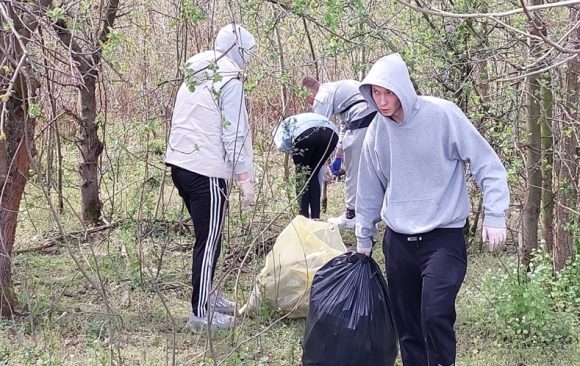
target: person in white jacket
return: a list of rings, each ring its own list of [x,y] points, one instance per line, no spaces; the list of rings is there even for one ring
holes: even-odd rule
[[[380,59],[374,64],[360,86],[361,93],[378,114],[367,130],[361,156],[356,204],[357,220],[356,224],[357,252],[371,256],[373,238],[377,231],[375,224],[382,219],[387,226],[383,240],[383,250],[386,260],[389,297],[404,366],[426,365],[449,366],[455,365],[456,352],[455,321],[455,300],[466,273],[467,254],[463,228],[471,209],[465,178],[467,161],[474,179],[482,189],[484,210],[483,237],[493,251],[506,240],[506,211],[509,205],[509,193],[506,170],[498,156],[457,105],[449,101],[430,96],[418,96],[411,81],[406,64],[399,54],[391,54]]]
[[[252,140],[244,98],[242,77],[249,57],[249,52],[256,44],[254,37],[242,26],[229,24],[220,29],[216,37],[214,50],[202,52],[189,59],[186,64],[186,77],[177,94],[165,161],[171,168],[172,179],[192,219],[195,237],[192,270],[192,311],[188,320],[188,326],[226,328],[232,327],[234,304],[218,295],[212,284],[218,258],[220,254],[224,219],[227,207],[229,181],[233,178],[239,185],[243,194],[242,206],[247,207],[254,202]]]

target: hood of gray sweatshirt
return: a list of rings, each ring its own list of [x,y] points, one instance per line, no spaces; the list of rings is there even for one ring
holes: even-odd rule
[[[382,219],[394,232],[411,235],[428,232],[438,228],[459,228],[463,226],[471,210],[465,177],[465,169],[468,162],[474,179],[483,191],[484,225],[492,227],[505,227],[505,213],[509,204],[509,193],[505,168],[491,146],[479,133],[461,110],[452,102],[435,97],[417,96],[406,65],[399,54],[392,54],[377,60],[360,86],[360,90],[371,108],[379,110],[372,96],[372,85],[389,89],[399,98],[403,111],[403,120],[399,123],[379,112],[367,131],[360,162],[356,204],[356,233],[358,244],[363,247],[371,247],[371,239],[376,233],[375,223]]]

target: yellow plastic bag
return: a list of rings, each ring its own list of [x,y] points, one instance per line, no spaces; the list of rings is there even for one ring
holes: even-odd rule
[[[255,285],[246,304],[240,309],[240,313],[244,314],[259,308],[260,304],[264,302],[273,309],[285,313],[289,313],[289,318],[301,318],[307,316],[311,285],[316,271],[334,257],[346,252],[339,230],[336,226],[326,222],[310,220],[302,216],[297,216],[279,235],[272,249],[266,257],[265,266],[257,276]]]

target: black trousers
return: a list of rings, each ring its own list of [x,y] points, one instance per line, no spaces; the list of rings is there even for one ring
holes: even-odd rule
[[[456,318],[455,305],[456,296],[465,277],[467,265],[467,256],[463,228],[437,229],[424,234],[410,235],[399,234],[387,228],[383,242],[383,250],[385,255],[389,293],[392,304],[394,322],[400,346],[402,360],[404,366],[426,366],[451,365],[455,362],[456,352],[456,340],[454,326]]]
[[[194,230],[195,240],[193,254],[191,283],[193,291],[191,300],[193,313],[198,316],[206,316],[208,303],[217,261],[220,254],[224,219],[227,206],[227,185],[224,179],[204,176],[175,166],[171,166],[172,179],[179,192],[192,219]]]
[[[308,218],[320,218],[321,190],[318,175],[324,163],[329,157],[335,148],[338,142],[338,135],[332,129],[323,127],[315,127],[305,131],[297,137],[294,142],[292,155],[293,161],[296,167],[296,189],[300,204],[300,214]]]

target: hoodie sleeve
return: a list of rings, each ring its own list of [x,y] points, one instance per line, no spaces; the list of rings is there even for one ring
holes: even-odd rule
[[[234,174],[247,173],[254,162],[250,161],[251,157],[245,156],[243,146],[250,141],[247,137],[250,131],[245,103],[243,93],[242,83],[237,79],[233,79],[223,86],[221,90],[221,107],[223,112],[222,123],[222,140],[226,153],[227,159],[234,167]]]
[[[333,83],[326,83],[321,85],[319,91],[315,97],[315,101],[313,104],[313,112],[324,116],[331,119],[335,113],[335,98],[336,90]],[[337,151],[343,151],[343,140],[345,132],[345,124],[341,119],[340,128],[339,139],[336,147]]]
[[[380,167],[375,149],[375,141],[376,131],[369,129],[366,135],[361,153],[356,198],[356,227],[355,232],[357,239],[357,244],[364,248],[370,248],[372,245],[372,239],[376,233],[376,228],[375,224],[381,220],[380,215],[387,185],[387,180]]]
[[[484,220],[483,225],[485,226],[505,228],[505,213],[509,206],[509,190],[507,180],[507,173],[500,159],[488,142],[483,137],[458,107],[454,105],[453,109],[455,122],[452,127],[451,150],[452,158],[469,162],[471,171],[473,176],[483,193]]]
[[[324,116],[330,119],[334,113],[334,90],[330,84],[322,84],[319,89],[319,90],[314,99],[313,108],[313,112]]]

